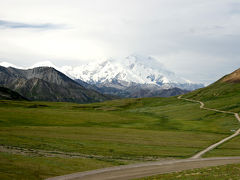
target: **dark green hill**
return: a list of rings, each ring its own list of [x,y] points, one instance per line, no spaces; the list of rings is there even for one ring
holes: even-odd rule
[[[4,87],[0,87],[0,100],[27,100],[27,99],[16,92]]]
[[[214,83],[204,88],[199,89],[189,93],[183,96],[186,98],[194,99],[204,101],[208,107],[212,107],[217,108],[224,110],[229,110],[233,111],[238,112],[240,111],[240,68],[232,73],[225,76]]]
[[[189,93],[184,96],[184,97],[201,100],[213,100],[221,98],[233,97],[235,98],[240,97],[240,68],[232,73],[225,76],[219,80],[212,84],[204,88],[199,89]]]

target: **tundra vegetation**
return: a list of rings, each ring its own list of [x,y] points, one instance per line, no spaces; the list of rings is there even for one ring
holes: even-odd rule
[[[168,158],[172,159],[183,158],[188,158],[212,144],[228,136],[239,128],[239,123],[233,115],[204,110],[199,108],[199,104],[177,99],[177,97],[172,97],[168,98],[146,98],[126,99],[107,101],[100,103],[84,104],[45,102],[17,101],[0,100],[0,179],[22,179],[20,178],[39,179],[75,172],[112,166]],[[240,84],[233,82],[225,82],[219,81],[208,87],[197,90],[182,97],[203,101],[207,107],[236,112],[240,112]],[[240,138],[237,137],[208,153],[204,156],[240,156],[239,143]],[[230,166],[224,166],[225,169]]]

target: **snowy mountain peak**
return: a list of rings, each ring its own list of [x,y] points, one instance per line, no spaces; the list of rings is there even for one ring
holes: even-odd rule
[[[16,66],[16,65],[6,62],[0,62],[0,66],[6,67],[10,67],[19,68],[21,68]]]
[[[79,79],[83,81],[87,82],[91,84],[107,84],[116,83],[121,84],[124,86],[129,86],[132,84],[150,84],[158,86],[165,88],[178,87],[192,90],[196,88],[195,86],[193,87],[194,84],[189,81],[179,77],[172,72],[166,69],[163,64],[159,63],[157,60],[152,57],[148,57],[132,55],[120,60],[110,59],[103,61],[95,63],[91,63],[84,65],[76,67],[70,67],[68,66],[62,69],[63,72],[70,75],[75,79]]]
[[[52,67],[64,73],[68,76],[73,79],[78,79],[86,82],[93,85],[99,85],[109,87],[122,87],[126,88],[131,86],[135,84],[156,86],[165,89],[176,87],[183,89],[191,90],[204,86],[200,84],[195,84],[183,78],[179,77],[172,72],[167,69],[156,59],[152,57],[148,56],[131,55],[123,59],[117,60],[112,58],[102,61],[98,62],[94,62],[87,64],[73,67],[69,66],[56,67],[52,62],[48,61],[41,62],[37,63],[29,68],[33,68],[43,66]],[[7,67],[11,66],[16,67],[14,65],[4,62],[0,64],[1,65]],[[28,69],[27,67],[23,69]]]

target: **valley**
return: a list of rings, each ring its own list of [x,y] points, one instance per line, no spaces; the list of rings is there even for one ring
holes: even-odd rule
[[[55,0],[48,1],[44,0],[14,0],[8,1],[0,0],[0,156],[0,180],[240,180],[240,62],[239,58],[240,26],[240,2],[233,0],[210,1],[206,0],[197,1],[181,0],[141,0],[121,1],[103,0],[99,1]]]
[[[8,156],[5,151],[1,153],[4,159],[12,157],[23,158],[27,156],[29,160],[25,159],[26,163],[32,164],[31,159],[39,158],[43,161],[49,159],[66,159],[66,156],[45,155],[38,152],[43,150],[57,154],[72,154],[73,158],[68,158],[67,162],[71,164],[74,161],[82,161],[88,163],[85,159],[91,160],[89,165],[85,165],[86,169],[77,169],[78,165],[71,167],[69,171],[62,171],[67,174],[73,172],[87,170],[92,167],[91,161],[94,165],[93,169],[101,167],[95,165],[95,161],[100,163],[104,167],[122,164],[126,164],[152,160],[159,160],[167,158],[172,158],[174,159],[191,157],[197,152],[231,134],[230,130],[238,128],[239,124],[231,115],[227,115],[222,116],[222,114],[199,109],[199,105],[191,102],[186,102],[173,97],[168,99],[162,98],[128,99],[83,105],[64,103],[37,102],[1,101],[1,132],[1,146],[10,148],[14,147],[26,149],[34,153],[29,153],[30,157],[20,153],[12,153]],[[52,176],[61,175],[57,173],[54,175],[47,171],[40,168],[38,175],[40,178]],[[73,153],[82,154],[82,156],[73,156]],[[31,170],[24,170],[31,174],[29,171],[35,171],[34,168]],[[50,168],[58,167],[49,164]],[[17,165],[13,165],[13,170]],[[33,175],[32,178],[38,178]]]
[[[225,113],[207,110],[208,108],[237,113],[239,109],[238,103],[240,99],[238,83],[234,83],[222,82],[221,80],[205,88],[200,89],[179,97],[160,98],[162,97],[122,99],[86,104],[81,104],[61,102],[27,101],[0,100],[0,158],[2,163],[0,177],[6,179],[29,177],[29,179],[40,179],[72,173],[120,165],[135,164],[152,161],[161,162],[170,161],[185,162],[185,159],[192,157],[201,151],[227,137],[231,136],[239,127],[239,123],[231,113]],[[228,151],[227,147],[235,147],[234,143],[238,144],[238,136],[230,141],[225,143],[203,155],[205,157],[230,156],[240,156],[237,146],[235,151]],[[221,163],[219,159],[215,165],[221,165],[232,161],[228,159]],[[203,102],[200,109],[198,101],[203,101],[205,105],[203,109]],[[190,99],[197,102],[186,101],[186,99]]]

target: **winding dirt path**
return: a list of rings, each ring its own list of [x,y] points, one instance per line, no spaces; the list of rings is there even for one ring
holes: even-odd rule
[[[95,170],[83,172],[75,173],[67,175],[50,178],[46,180],[126,180],[143,177],[180,171],[191,169],[223,165],[236,163],[240,163],[240,157],[230,157],[208,158],[201,158],[201,156],[225,142],[235,137],[240,134],[240,128],[232,135],[208,147],[202,151],[190,158],[181,160],[174,160],[158,161],[146,163],[142,163],[113,167]],[[205,108],[204,102],[183,98],[179,95],[178,99],[186,100],[187,101],[200,103],[200,108],[202,109],[209,110],[222,113],[233,114],[240,123],[240,118],[238,114],[233,112],[217,110],[218,109]]]
[[[217,147],[218,146],[231,139],[239,135],[240,133],[240,127],[235,133],[230,136],[225,138],[218,142],[210,146],[198,153],[192,157],[190,158],[194,159],[201,158],[201,156]],[[187,101],[200,103],[200,108],[202,109],[218,112],[227,114],[231,114],[235,116],[235,117],[240,123],[240,118],[238,113],[231,112],[229,111],[225,111],[214,109],[203,107],[206,105],[203,102],[195,100],[184,98],[181,97],[183,96],[179,96],[178,99],[182,99]]]
[[[97,170],[75,173],[72,174],[50,178],[46,180],[128,180],[138,178],[155,175],[168,173],[186,170],[191,169],[209,167],[229,164],[240,163],[240,157],[224,157],[220,158],[208,158],[194,159],[174,160],[162,162],[155,162],[136,164],[106,168]]]

